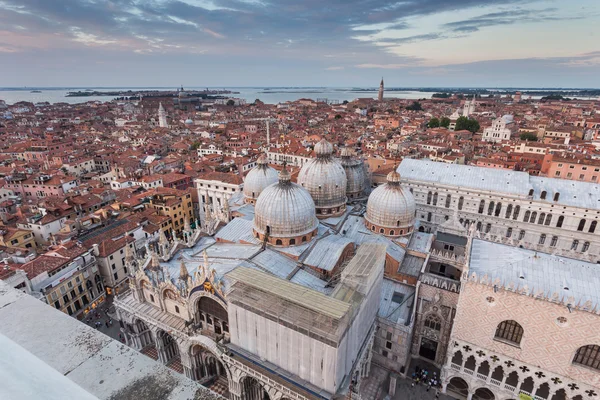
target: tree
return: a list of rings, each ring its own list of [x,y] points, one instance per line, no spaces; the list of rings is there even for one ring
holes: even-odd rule
[[[344,100],[343,103],[345,105],[349,103],[348,100]]]
[[[340,119],[343,117],[339,114],[336,114],[334,118],[336,119]]]
[[[477,132],[480,128],[480,126],[479,122],[473,119],[468,118],[464,116],[460,116],[457,120],[455,128],[455,131],[466,130],[467,130],[473,133]]]
[[[442,127],[448,128],[450,123],[450,119],[447,117],[443,117],[440,119],[439,126]]]
[[[520,139],[523,141],[537,141],[538,138],[537,138],[536,134],[529,132],[525,132],[520,135]]]
[[[440,121],[439,119],[434,117],[429,122],[427,126],[430,128],[436,128],[440,126]]]
[[[235,101],[231,99],[227,101],[226,105],[229,106],[233,106],[235,105]]]
[[[422,107],[420,103],[416,101],[415,101],[409,106],[405,108],[408,110],[417,111],[421,111],[422,109]]]
[[[200,147],[201,143],[202,142],[197,141],[193,143],[191,147],[192,150],[196,150]]]

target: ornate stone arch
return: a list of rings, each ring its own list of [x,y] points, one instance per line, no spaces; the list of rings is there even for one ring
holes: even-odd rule
[[[217,296],[211,294],[205,291],[196,291],[190,295],[188,299],[188,310],[190,313],[190,315],[195,315],[199,300],[203,297],[207,297],[214,300],[218,303],[228,312],[228,306],[226,302],[225,302]]]

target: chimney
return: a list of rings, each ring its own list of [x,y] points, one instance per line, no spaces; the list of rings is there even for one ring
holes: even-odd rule
[[[94,256],[98,257],[99,255],[99,248],[98,244],[94,244],[92,247],[92,252]]]

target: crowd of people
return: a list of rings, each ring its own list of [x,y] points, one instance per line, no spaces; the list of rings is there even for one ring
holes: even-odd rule
[[[412,375],[412,382],[411,387],[413,388],[418,385],[425,385],[427,393],[432,387],[436,391],[435,398],[439,399],[441,383],[438,377],[436,372],[431,373],[425,368],[421,369],[419,366],[415,366],[415,371]]]

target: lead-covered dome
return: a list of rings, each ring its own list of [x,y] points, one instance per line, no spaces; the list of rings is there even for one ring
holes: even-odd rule
[[[347,180],[345,171],[340,162],[334,159],[332,155],[333,151],[333,145],[323,138],[321,141],[316,144],[314,149],[316,157],[305,164],[300,171],[298,177],[298,183],[308,191],[314,200],[317,215],[320,219],[343,214],[346,208],[346,192]]]
[[[279,175],[279,182],[271,185],[264,189],[258,197],[255,207],[254,232],[255,237],[262,241],[266,239],[268,243],[275,245],[294,245],[309,241],[316,235],[318,223],[315,213],[315,204],[307,190],[296,184],[291,182],[291,177],[285,166]]]
[[[348,148],[343,148],[341,151],[341,164],[345,171],[347,179],[346,194],[349,201],[357,200],[366,197],[365,193],[367,188],[367,183],[368,181],[365,166],[362,160],[355,158],[353,152]]]
[[[409,234],[413,230],[415,219],[415,213],[416,207],[414,198],[411,192],[403,188],[400,184],[400,173],[393,171],[387,175],[387,183],[378,187],[372,191],[368,199],[367,206],[367,211],[365,217],[365,225],[372,231],[393,237],[401,236]]]
[[[257,159],[257,164],[247,175],[245,179],[243,192],[247,203],[255,204],[256,201],[262,191],[267,187],[278,182],[278,175],[276,170],[268,165],[268,160],[264,154]]]

